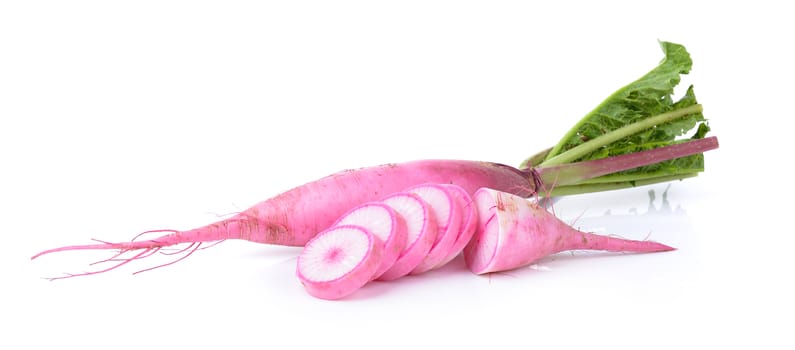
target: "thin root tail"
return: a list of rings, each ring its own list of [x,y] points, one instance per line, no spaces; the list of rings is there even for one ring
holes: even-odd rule
[[[84,250],[119,250],[109,258],[90,263],[89,266],[96,266],[112,264],[107,268],[75,274],[67,273],[62,276],[46,278],[51,281],[75,277],[93,275],[114,270],[134,261],[150,257],[159,252],[163,256],[176,257],[171,261],[137,271],[132,274],[144,272],[171,265],[184,259],[200,249],[204,249],[201,242],[191,242],[184,248],[171,251],[162,251],[167,247],[183,243],[173,238],[180,232],[173,230],[158,230],[154,231],[148,231],[138,235],[129,242],[114,243],[93,239],[96,244],[66,246],[42,251],[30,258],[34,259],[52,253],[67,251]],[[154,239],[136,241],[141,235],[156,232],[168,234]]]
[[[40,252],[30,258],[35,259],[41,256],[58,252],[80,250],[109,250],[116,249],[120,250],[120,255],[125,252],[130,251],[144,249],[144,250],[155,249],[177,244],[173,238],[180,231],[172,230],[154,230],[143,232],[137,235],[129,242],[124,242],[114,243],[96,239],[92,239],[96,244],[66,246],[47,250]],[[146,234],[151,233],[167,233],[164,235],[155,239],[140,241],[135,240]]]

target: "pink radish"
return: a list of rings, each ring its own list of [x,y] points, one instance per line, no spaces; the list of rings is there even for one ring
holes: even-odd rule
[[[408,274],[424,260],[436,240],[437,230],[436,219],[430,206],[418,196],[411,193],[400,192],[389,196],[381,201],[391,207],[404,218],[407,229],[407,240],[405,248],[393,266],[380,276],[379,280],[387,281],[399,278]]]
[[[371,280],[381,264],[383,248],[379,239],[366,229],[358,226],[344,225],[334,227],[320,233],[306,244],[297,261],[296,274],[308,293],[313,296],[324,299],[338,299],[346,296],[354,292]]]
[[[561,251],[582,249],[621,252],[652,252],[669,251],[675,249],[659,243],[647,241],[636,241],[597,235],[576,230],[533,202],[517,196],[492,189],[484,188],[475,192],[474,199],[479,215],[479,223],[477,232],[464,251],[465,261],[469,269],[476,274],[509,270],[528,265],[544,257]]]
[[[461,226],[462,216],[462,210],[449,190],[443,186],[438,184],[424,184],[407,189],[406,192],[415,194],[428,203],[432,210],[436,219],[437,233],[435,240],[430,250],[422,262],[411,271],[411,274],[421,274],[434,268],[445,259],[450,252],[456,240]]]
[[[462,221],[457,238],[447,257],[440,262],[435,268],[441,267],[448,263],[460,254],[473,236],[477,227],[478,221],[478,213],[471,196],[462,188],[456,185],[445,184],[444,187],[449,190],[462,210],[463,214]]]
[[[204,243],[235,239],[267,244],[302,246],[319,232],[328,228],[344,213],[362,203],[380,200],[383,196],[425,183],[457,184],[471,194],[481,187],[487,187],[525,197],[537,194],[539,189],[565,185],[575,185],[585,180],[670,159],[701,153],[718,147],[717,138],[711,137],[644,151],[595,160],[519,169],[498,163],[460,160],[423,160],[343,171],[294,188],[257,204],[234,216],[205,226],[187,230],[164,229],[147,231],[126,242],[112,242],[96,240],[94,244],[74,245],[45,250],[34,255],[32,259],[51,253],[74,250],[105,249],[120,251],[112,257],[99,262],[112,265],[93,271],[53,278],[54,279],[95,274],[112,270],[129,263],[152,255],[163,248],[179,244],[189,244],[185,248],[169,255],[185,254],[172,262],[146,269],[151,270],[183,259],[199,249]],[[585,186],[565,193],[578,193],[622,187]],[[140,239],[142,235],[160,233],[160,238]],[[644,182],[667,181],[666,176]]]
[[[395,263],[406,245],[407,239],[407,230],[405,220],[391,207],[381,202],[368,202],[353,209],[341,217],[333,226],[350,225],[359,226],[365,228],[382,241],[384,247],[380,266],[372,278],[378,278]]]

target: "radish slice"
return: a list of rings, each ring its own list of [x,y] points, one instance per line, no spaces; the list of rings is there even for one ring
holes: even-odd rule
[[[394,265],[377,279],[387,281],[397,279],[410,273],[416,266],[420,264],[427,255],[435,241],[437,233],[436,219],[430,206],[417,195],[409,193],[397,193],[385,198],[382,202],[393,208],[405,221],[407,229],[407,243]]]
[[[430,205],[435,216],[438,232],[434,243],[427,255],[420,264],[411,271],[411,274],[421,274],[434,268],[444,260],[450,253],[459,234],[462,218],[462,210],[451,193],[444,186],[437,184],[424,184],[407,189],[406,192],[413,193],[417,195]]]
[[[338,221],[332,226],[351,225],[359,226],[365,228],[382,241],[384,247],[380,266],[374,275],[373,279],[378,278],[395,263],[406,245],[407,241],[407,230],[405,220],[392,207],[380,202],[370,202],[359,206],[351,210],[338,219]]]
[[[443,186],[452,194],[463,213],[462,220],[462,224],[455,242],[447,257],[440,262],[435,268],[441,267],[448,263],[460,254],[471,239],[476,230],[478,222],[478,211],[471,196],[462,187],[451,184],[444,184]]]
[[[307,243],[298,258],[296,273],[301,282],[309,294],[319,298],[332,300],[341,298],[354,292],[371,280],[381,263],[382,251],[383,247],[379,239],[366,229],[358,226],[345,225],[332,227],[320,233]]]

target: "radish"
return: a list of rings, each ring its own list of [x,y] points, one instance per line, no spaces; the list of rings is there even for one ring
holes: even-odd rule
[[[204,242],[213,242],[231,239],[240,239],[258,243],[292,246],[302,246],[319,232],[328,228],[345,212],[365,202],[378,201],[385,195],[399,192],[410,187],[427,183],[456,184],[471,193],[484,186],[524,197],[536,195],[538,190],[550,189],[554,184],[576,183],[584,178],[594,177],[678,157],[690,155],[717,148],[717,138],[711,137],[645,151],[603,159],[552,166],[548,168],[531,168],[523,170],[496,163],[461,160],[423,160],[343,171],[297,187],[257,204],[234,216],[205,226],[187,230],[164,229],[147,231],[126,242],[110,242],[93,239],[99,243],[61,247],[38,252],[31,260],[50,253],[77,250],[113,249],[120,252],[101,263],[116,263],[108,268],[51,278],[51,280],[102,273],[152,255],[165,247],[186,243],[188,247],[179,251],[186,254],[173,262],[178,261],[198,250]],[[668,176],[635,181],[634,186],[672,180],[678,178]],[[605,190],[622,187],[599,183],[595,189],[590,184],[582,185],[581,191]],[[159,237],[146,240],[137,240],[142,234],[166,233]],[[172,262],[139,271],[145,271],[171,264]],[[129,258],[123,258],[124,254],[134,251]]]
[[[198,250],[203,243],[235,239],[267,244],[302,246],[318,233],[328,228],[342,215],[362,203],[381,200],[386,195],[426,183],[459,185],[470,195],[482,186],[524,197],[539,195],[552,196],[612,190],[694,177],[704,170],[704,152],[718,147],[717,137],[705,137],[709,129],[691,86],[680,100],[672,98],[673,87],[680,82],[680,75],[689,72],[692,62],[684,47],[675,43],[660,42],[666,57],[654,70],[612,94],[581,120],[554,146],[528,158],[517,168],[497,163],[463,160],[423,160],[343,171],[294,188],[255,205],[232,217],[201,227],[185,230],[151,230],[144,234],[161,233],[160,238],[140,239],[140,235],[127,242],[111,242],[96,240],[94,244],[74,245],[46,250],[34,255],[32,259],[51,253],[74,250],[103,249],[119,250],[118,254],[101,262],[115,264],[107,268],[64,277],[90,275],[107,271],[154,254],[164,247],[180,244],[189,244],[178,261]],[[683,135],[691,130],[696,130],[691,136]]]
[[[478,215],[477,210],[471,196],[462,188],[457,185],[443,185],[452,194],[459,206],[463,210],[462,222],[455,242],[448,254],[435,268],[443,266],[458,256],[469,242],[476,230],[478,222]]]
[[[425,201],[432,209],[436,221],[437,233],[435,240],[430,250],[424,259],[411,272],[411,274],[421,274],[434,268],[446,258],[451,251],[458,236],[461,225],[462,217],[462,210],[458,203],[448,189],[439,184],[424,184],[407,189],[406,192],[415,194]]]
[[[434,213],[427,203],[414,193],[399,192],[385,198],[381,201],[393,208],[404,218],[407,229],[407,241],[404,250],[391,268],[381,275],[378,279],[384,281],[394,280],[408,274],[424,260],[436,240],[437,226]]]
[[[656,242],[628,240],[583,232],[573,228],[536,204],[521,197],[492,189],[484,188],[475,192],[474,199],[479,215],[479,223],[477,232],[464,251],[465,262],[472,272],[478,274],[509,270],[528,265],[544,257],[561,251],[581,249],[620,252],[657,252],[674,250],[674,248]]]
[[[381,241],[367,229],[358,226],[344,225],[331,228],[320,233],[307,243],[297,260],[296,274],[308,293],[313,296],[324,299],[338,299],[346,296],[354,292],[371,280],[381,264],[383,248]]]
[[[353,209],[341,217],[333,226],[352,225],[359,226],[365,228],[383,242],[383,252],[381,260],[381,265],[372,278],[379,277],[396,262],[401,253],[405,247],[408,239],[405,220],[392,207],[380,202],[368,202]]]

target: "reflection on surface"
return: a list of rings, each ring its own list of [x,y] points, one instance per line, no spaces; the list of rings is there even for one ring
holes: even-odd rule
[[[579,230],[604,235],[613,235],[623,238],[639,240],[651,240],[669,244],[677,248],[683,248],[692,244],[694,238],[691,220],[682,204],[673,204],[669,195],[671,186],[669,183],[666,187],[647,189],[638,188],[620,193],[600,193],[574,198],[565,197],[563,200],[555,201],[553,211],[563,220]],[[560,262],[565,260],[623,255],[624,253],[579,250],[563,252],[549,256],[528,267],[529,269],[539,271],[549,271],[556,268],[555,262]],[[642,202],[632,199],[636,197],[643,197],[644,192],[647,200]],[[636,205],[645,202],[645,205]]]
[[[686,231],[690,231],[690,221],[686,211],[680,203],[673,207],[669,199],[670,183],[662,192],[659,199],[655,189],[647,190],[648,204],[644,210],[637,207],[630,207],[626,209],[617,208],[616,203],[607,203],[607,207],[590,205],[583,211],[583,215],[570,219],[561,217],[566,221],[581,230],[604,234],[615,234],[629,238],[640,239],[638,234],[643,233],[650,234],[649,239],[655,239],[654,236]],[[602,212],[602,215],[588,215],[589,212]]]

